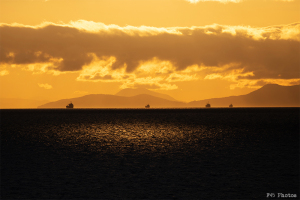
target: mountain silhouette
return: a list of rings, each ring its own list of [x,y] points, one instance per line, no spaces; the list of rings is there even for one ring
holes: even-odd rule
[[[229,105],[233,103],[233,107],[300,107],[300,85],[292,86],[281,86],[273,84],[266,85],[261,88],[246,95],[226,97],[222,98],[216,98],[197,101],[194,101],[187,103],[177,101],[173,101],[147,94],[139,94],[131,97],[137,90],[131,90],[119,91],[122,92],[117,95],[93,94],[71,99],[65,99],[54,102],[47,103],[40,106],[37,108],[65,108],[71,101],[74,105],[74,108],[143,108],[149,103],[151,108],[176,108],[197,107],[204,108],[208,101],[211,105],[211,107],[229,107]],[[130,95],[128,96],[121,96],[123,95]],[[138,90],[143,92],[144,90]]]
[[[231,103],[235,107],[300,107],[300,85],[290,86],[282,86],[274,84],[268,84],[259,89],[252,92],[248,94],[239,96],[233,96],[221,98],[216,98],[197,101],[193,101],[188,103],[188,107],[204,107],[206,103],[210,103],[212,107],[228,107]]]
[[[40,106],[37,108],[65,108],[67,104],[71,102],[74,104],[74,108],[145,108],[145,105],[150,104],[151,108],[175,107],[186,107],[185,103],[175,101],[171,101],[157,97],[145,94],[135,95],[137,96],[128,97],[113,95],[96,94],[87,95],[82,97],[69,99],[65,99],[54,102],[51,102]]]
[[[163,94],[156,92],[151,91],[144,88],[130,89],[132,88],[128,88],[124,89],[115,94],[115,95],[120,96],[130,97],[142,94],[145,94],[164,99],[172,101],[177,101],[177,100],[170,96],[165,94]]]

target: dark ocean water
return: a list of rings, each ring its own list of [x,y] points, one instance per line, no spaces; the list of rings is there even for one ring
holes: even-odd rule
[[[89,198],[96,199],[266,199],[267,193],[296,194],[299,198],[299,108],[214,108],[208,109],[81,109],[66,110],[62,109],[1,110],[1,199],[85,199]]]

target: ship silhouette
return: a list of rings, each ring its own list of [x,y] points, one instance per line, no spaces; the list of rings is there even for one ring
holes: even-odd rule
[[[231,104],[230,103],[229,108],[233,108],[233,104]]]
[[[150,105],[148,104],[144,107],[147,109],[151,108],[150,107]]]
[[[210,108],[212,106],[208,103],[210,102],[208,102],[205,107],[208,108]]]
[[[65,107],[68,109],[74,108],[74,106],[72,102]]]

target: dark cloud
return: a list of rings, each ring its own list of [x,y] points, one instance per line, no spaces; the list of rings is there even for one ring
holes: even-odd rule
[[[299,55],[300,51],[299,32],[295,39],[279,39],[280,30],[284,27],[276,27],[276,30],[272,32],[268,31],[261,36],[265,39],[256,39],[245,30],[237,30],[235,35],[223,31],[225,27],[219,26],[213,26],[205,28],[180,28],[176,29],[182,34],[174,34],[167,31],[158,30],[152,34],[140,35],[142,30],[133,29],[131,33],[116,28],[109,31],[105,30],[101,30],[97,32],[92,32],[81,30],[68,26],[50,25],[38,28],[19,26],[19,27],[3,25],[0,28],[1,37],[0,62],[12,64],[25,64],[41,62],[53,62],[53,59],[58,59],[63,58],[62,62],[56,62],[54,65],[55,70],[64,71],[74,71],[81,70],[84,65],[91,63],[93,59],[91,52],[100,58],[104,56],[108,57],[112,56],[116,57],[116,61],[111,68],[116,69],[122,67],[126,64],[126,72],[133,72],[138,66],[140,62],[150,60],[155,57],[161,60],[168,60],[175,66],[177,70],[182,70],[191,65],[195,64],[209,66],[222,66],[233,63],[239,63],[239,65],[233,65],[237,68],[245,68],[244,72],[249,72],[253,71],[254,75],[246,78],[252,79],[273,78],[290,79],[299,77],[299,70],[300,62]],[[294,27],[299,30],[299,24],[288,25]],[[275,34],[278,39],[273,39]]]

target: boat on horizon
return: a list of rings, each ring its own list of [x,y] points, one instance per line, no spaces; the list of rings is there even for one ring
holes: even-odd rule
[[[210,102],[208,102],[205,107],[208,108],[210,108],[212,106],[208,103]]]
[[[231,104],[230,103],[229,108],[233,108],[233,104]]]
[[[150,107],[150,105],[148,104],[144,107],[147,109],[151,108]]]
[[[66,107],[67,109],[71,109],[75,107],[74,106],[72,102],[70,102]]]

